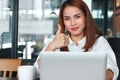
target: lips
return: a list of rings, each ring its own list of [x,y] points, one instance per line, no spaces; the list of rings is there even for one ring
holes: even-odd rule
[[[73,31],[77,31],[79,27],[75,27],[70,29]]]

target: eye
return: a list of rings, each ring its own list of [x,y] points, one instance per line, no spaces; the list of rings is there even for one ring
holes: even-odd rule
[[[71,18],[67,17],[65,18],[63,19],[65,20],[69,20]]]
[[[82,16],[76,15],[75,18],[80,18]]]

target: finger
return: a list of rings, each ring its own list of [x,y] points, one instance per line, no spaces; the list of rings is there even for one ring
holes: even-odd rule
[[[68,46],[69,42],[69,39],[68,38],[64,38],[64,46]]]
[[[69,42],[67,41],[64,42],[64,47],[68,46]]]
[[[61,32],[61,27],[58,23],[58,28],[56,34],[60,34]]]
[[[69,44],[69,40],[68,39],[64,42],[68,45]]]
[[[69,41],[67,37],[64,37],[64,41]]]
[[[64,47],[66,47],[67,42],[65,40],[64,43]]]
[[[67,35],[65,35],[65,39],[69,41],[69,36]]]

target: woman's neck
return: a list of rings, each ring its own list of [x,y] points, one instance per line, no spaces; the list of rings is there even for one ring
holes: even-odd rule
[[[84,36],[84,34],[80,34],[82,35],[70,35],[72,41],[77,45],[78,45],[78,41],[82,39]]]

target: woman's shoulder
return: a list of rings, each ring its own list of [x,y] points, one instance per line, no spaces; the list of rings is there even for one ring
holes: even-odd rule
[[[104,44],[108,43],[107,39],[103,36],[99,36],[101,37],[98,37],[97,41],[95,42],[99,44]]]
[[[108,48],[109,46],[109,44],[107,40],[104,36],[100,36],[96,41],[93,47],[94,48],[98,50],[99,48],[99,50]]]
[[[100,41],[106,41],[106,38],[104,36],[100,36],[100,38],[99,36],[97,40]]]

